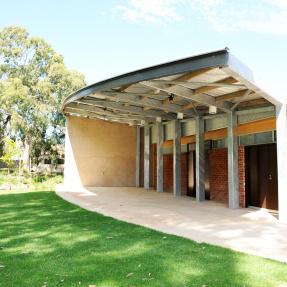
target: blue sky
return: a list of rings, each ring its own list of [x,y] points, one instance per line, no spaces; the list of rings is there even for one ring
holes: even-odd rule
[[[287,0],[152,0],[116,0],[112,1],[94,0],[69,1],[63,0],[38,1],[34,0],[16,1],[1,1],[0,8],[1,12],[0,29],[9,25],[19,25],[28,29],[30,35],[43,37],[56,51],[64,56],[65,62],[69,69],[74,69],[85,74],[88,84],[120,74],[159,63],[226,46],[230,48],[230,52],[273,86],[284,92],[287,73],[285,67],[287,63]]]

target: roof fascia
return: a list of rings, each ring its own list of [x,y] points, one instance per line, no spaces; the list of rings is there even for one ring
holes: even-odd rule
[[[281,105],[286,102],[285,97],[273,88],[259,77],[251,70],[245,65],[235,57],[232,54],[228,53],[228,58],[227,65],[222,68],[226,73],[237,80],[241,83],[245,85],[248,89],[252,90],[270,102],[275,105]]]
[[[64,110],[65,106],[69,103],[89,94],[98,92],[107,89],[124,85],[130,83],[136,83],[149,80],[180,73],[191,72],[191,71],[201,69],[219,66],[220,67],[227,65],[228,53],[226,48],[221,50],[217,50],[206,54],[202,54],[158,65],[138,70],[105,80],[85,87],[68,96],[64,101],[62,107],[62,111]]]

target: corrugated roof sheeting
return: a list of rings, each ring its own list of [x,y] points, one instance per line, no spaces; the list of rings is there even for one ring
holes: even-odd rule
[[[170,140],[172,140],[174,137],[174,125],[173,121],[171,121],[169,122],[163,126],[164,134],[164,139],[165,141]]]
[[[185,122],[182,122],[181,127],[182,125],[182,135],[183,137],[193,135],[196,133],[196,121],[194,118],[193,120],[189,120]]]
[[[252,94],[245,97],[245,99],[246,103],[248,101],[259,99],[262,98],[262,97],[256,94]],[[229,100],[229,102],[235,103],[241,98],[237,98],[235,99]]]
[[[211,119],[206,119],[205,122],[205,131],[210,131],[225,128],[227,127],[227,116],[225,115],[220,115],[222,116],[215,117]]]
[[[205,93],[214,97],[222,96],[223,95],[228,94],[242,90],[246,89],[244,88],[236,87],[236,83],[234,86],[235,87],[224,87],[213,90],[207,92]]]
[[[251,113],[244,115],[239,115],[238,118],[238,124],[242,124],[255,121],[261,120],[277,116],[275,111],[270,111],[270,112],[252,113]]]
[[[257,112],[248,114],[238,115],[238,124],[243,124],[251,122],[265,119],[275,117],[275,110],[273,111]],[[215,117],[210,118],[205,120],[205,132],[207,132],[225,128],[227,128],[227,117],[224,113]],[[196,120],[189,120],[181,122],[182,137],[190,136],[195,135],[196,131]],[[164,140],[172,140],[174,137],[174,127],[173,122],[169,122],[164,125]],[[151,128],[151,143],[153,144],[157,143],[157,127],[154,123]]]

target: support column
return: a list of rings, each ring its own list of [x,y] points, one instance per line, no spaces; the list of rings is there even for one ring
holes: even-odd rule
[[[200,202],[205,201],[205,162],[204,143],[204,120],[201,114],[196,119],[196,201]]]
[[[287,194],[286,190],[287,182],[287,150],[286,152],[287,144],[287,131],[286,108],[286,104],[282,104],[284,105],[276,106],[276,121],[277,143],[277,155],[278,177],[278,198],[279,220],[286,223],[287,223]]]
[[[162,122],[157,122],[158,135],[157,144],[157,192],[163,192],[163,127]]]
[[[141,127],[137,126],[137,145],[136,162],[136,187],[140,187],[140,128]]]
[[[229,193],[228,191],[229,197],[229,208],[236,209],[234,208],[239,208],[239,189],[238,166],[238,147],[237,124],[238,126],[237,117],[235,111],[232,111],[227,114],[228,137],[228,185]]]
[[[173,154],[173,162],[174,168],[173,172],[174,172],[173,176],[175,177],[173,178],[174,184],[174,196],[181,196],[181,126],[180,122],[178,119],[174,120],[174,135]]]
[[[144,189],[149,189],[149,181],[150,163],[150,135],[149,126],[148,122],[145,122],[144,127]]]

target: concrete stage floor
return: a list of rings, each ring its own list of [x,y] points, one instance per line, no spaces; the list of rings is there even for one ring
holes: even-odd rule
[[[170,193],[158,193],[154,190],[144,190],[143,188],[99,187],[84,188],[72,191],[68,191],[62,186],[57,186],[56,193],[64,199],[88,210],[94,211],[121,220],[137,224],[167,233],[189,238],[196,241],[208,243],[285,262],[287,262],[287,224],[281,223],[273,216],[265,211],[251,209],[249,208],[232,210],[227,208],[227,205],[208,201],[197,203],[195,199],[187,196],[175,197]]]

